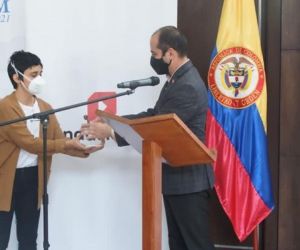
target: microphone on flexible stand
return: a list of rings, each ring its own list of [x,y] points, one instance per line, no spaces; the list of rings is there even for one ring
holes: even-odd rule
[[[154,86],[158,84],[159,84],[160,80],[158,77],[152,76],[152,77],[144,79],[128,81],[126,82],[122,82],[118,84],[117,85],[118,88],[129,88],[133,90],[134,89],[138,87],[147,86]]]

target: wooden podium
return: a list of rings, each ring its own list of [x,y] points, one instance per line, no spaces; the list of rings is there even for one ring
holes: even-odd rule
[[[142,160],[143,164],[142,173],[142,250],[161,250],[162,220],[161,221],[162,201],[161,194],[162,178],[161,167],[162,161],[166,162],[174,167],[202,163],[210,163],[215,160],[215,156],[214,152],[208,149],[179,118],[176,114],[161,115],[130,120],[122,117],[117,116],[98,110],[97,115],[105,119],[108,124],[133,147],[142,154]]]

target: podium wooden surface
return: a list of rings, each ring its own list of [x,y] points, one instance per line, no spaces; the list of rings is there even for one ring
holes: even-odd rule
[[[143,165],[142,172],[142,194],[143,198],[142,205],[143,220],[142,225],[142,250],[161,250],[161,236],[162,224],[161,220],[162,202],[161,194],[162,178],[161,164],[163,160],[174,167],[183,167],[187,165],[202,163],[212,163],[215,159],[215,153],[207,148],[180,119],[176,114],[168,114],[130,120],[122,117],[117,116],[98,110],[97,115],[103,118],[112,126],[114,130],[139,152],[141,152]]]

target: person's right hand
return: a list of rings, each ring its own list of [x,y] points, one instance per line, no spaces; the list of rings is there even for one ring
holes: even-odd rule
[[[86,151],[87,149],[85,145],[81,144],[78,136],[78,138],[67,140],[65,146],[65,153],[71,156],[82,157],[80,158],[85,158],[89,156],[89,152]]]
[[[82,124],[81,129],[81,134],[87,136],[87,139],[105,139],[110,137],[112,133],[112,129],[108,124],[103,122],[104,121],[95,120],[97,121],[91,121],[90,123]]]
[[[95,152],[103,149],[105,144],[105,140],[103,139],[101,139],[101,144],[89,147],[86,148],[85,153],[90,154],[94,153]]]
[[[79,140],[79,138],[75,138],[73,139],[67,140],[65,146],[65,150],[72,150],[85,151],[86,149],[85,145],[81,144]]]

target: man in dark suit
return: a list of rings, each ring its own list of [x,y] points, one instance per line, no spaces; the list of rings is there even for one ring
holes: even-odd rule
[[[150,63],[154,70],[159,74],[167,74],[168,80],[163,87],[156,105],[152,108],[138,114],[124,116],[131,119],[171,113],[176,113],[181,119],[193,132],[200,140],[205,141],[205,124],[208,101],[206,88],[197,70],[187,56],[187,41],[183,34],[176,28],[172,26],[167,26],[159,29],[151,36],[150,45],[152,54]],[[171,250],[210,250],[214,248],[209,235],[208,207],[209,191],[214,185],[214,176],[212,168],[207,165],[193,165],[182,168],[174,168],[163,162],[162,171],[162,189],[168,227],[169,245]],[[111,129],[107,124],[96,122],[88,124],[82,126],[82,132],[89,135],[90,137],[103,138],[111,136],[115,138],[119,146],[128,145],[126,141],[117,134],[113,134]]]

